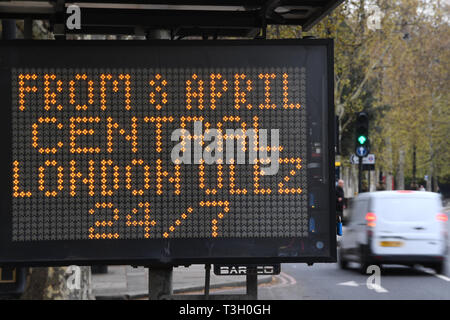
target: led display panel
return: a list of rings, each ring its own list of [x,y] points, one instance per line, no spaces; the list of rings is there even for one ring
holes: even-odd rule
[[[336,232],[333,191],[334,179],[332,80],[332,42],[327,40],[296,40],[288,41],[65,41],[2,42],[0,50],[0,96],[2,103],[2,210],[0,214],[0,263],[38,265],[108,263],[176,264],[218,262],[334,262],[336,254]]]

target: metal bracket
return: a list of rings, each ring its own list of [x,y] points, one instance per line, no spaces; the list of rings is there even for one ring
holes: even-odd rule
[[[0,268],[0,283],[15,283],[16,281],[16,276],[17,270],[16,268],[10,269],[12,268],[6,268],[2,267],[4,268]],[[11,276],[9,277],[5,277],[4,274],[11,274]]]
[[[28,274],[28,268],[18,267],[0,267],[0,299],[18,299],[23,293],[25,291],[27,274]]]
[[[53,29],[53,33],[55,37],[56,40],[65,40],[66,36],[65,17],[65,0],[57,0],[53,2],[52,3],[55,11],[54,16],[54,20],[51,21],[51,25]]]
[[[262,35],[259,35],[254,38],[257,39],[266,39],[267,33],[267,19],[271,19],[276,21],[279,23],[284,23],[285,19],[280,15],[275,12],[275,8],[279,6],[281,2],[280,0],[268,0],[263,6],[260,11],[261,25]]]
[[[33,37],[33,20],[30,18],[26,18],[28,19],[24,19],[24,38],[27,39],[32,39]]]

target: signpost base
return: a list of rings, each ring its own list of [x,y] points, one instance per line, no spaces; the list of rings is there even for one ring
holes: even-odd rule
[[[166,300],[171,298],[169,298],[173,293],[172,284],[173,268],[171,265],[166,267],[149,267],[148,270],[149,295],[148,296],[149,300]]]
[[[186,295],[180,294],[174,295],[173,292],[172,282],[173,268],[172,266],[162,267],[148,267],[148,276],[149,290],[148,299],[151,300],[257,300],[258,296],[258,291],[257,274],[246,274],[246,294],[214,295],[210,295],[210,265],[205,265],[205,290],[203,295]]]

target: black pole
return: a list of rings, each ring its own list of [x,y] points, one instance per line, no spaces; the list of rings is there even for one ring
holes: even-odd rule
[[[173,270],[172,266],[164,267],[148,267],[148,274],[149,292],[148,296],[149,300],[161,300],[168,299],[173,294],[172,279],[173,274]]]
[[[246,282],[247,296],[252,300],[257,300],[258,296],[258,289],[257,274],[247,274],[246,278]]]
[[[2,39],[5,40],[11,40],[16,39],[16,25],[15,20],[11,19],[2,19]]]
[[[412,178],[412,184],[415,189],[417,189],[416,182],[416,145],[414,142],[413,149],[413,164],[412,173],[413,177]]]
[[[205,300],[207,300],[209,299],[210,285],[210,276],[211,264],[206,264],[205,267],[205,289],[204,287]]]
[[[24,38],[27,39],[32,39],[32,35],[33,21],[31,18],[28,18],[24,19]]]
[[[358,193],[361,193],[362,191],[362,165],[363,159],[362,157],[358,157]]]

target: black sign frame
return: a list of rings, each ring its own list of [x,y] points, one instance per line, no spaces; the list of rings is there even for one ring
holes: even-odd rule
[[[83,265],[106,265],[121,264],[144,265],[178,265],[212,263],[224,264],[231,263],[299,263],[336,262],[336,236],[334,168],[334,86],[333,43],[332,39],[303,40],[211,41],[58,41],[0,41],[0,100],[5,104],[1,109],[2,151],[0,177],[2,184],[2,200],[0,218],[0,265],[29,266]],[[327,181],[329,193],[327,205],[329,209],[327,237],[329,237],[321,254],[300,255],[298,249],[306,244],[301,238],[239,239],[183,239],[171,240],[165,239],[155,240],[143,246],[136,240],[116,241],[111,246],[109,240],[99,240],[95,243],[89,240],[65,241],[12,242],[8,224],[11,225],[11,196],[12,192],[11,149],[12,134],[11,121],[11,68],[25,66],[37,66],[41,63],[52,65],[51,57],[36,54],[32,49],[41,47],[47,50],[59,50],[70,55],[74,47],[82,48],[101,47],[106,50],[120,47],[138,51],[140,47],[158,46],[179,48],[201,46],[225,46],[243,47],[255,47],[268,45],[285,46],[317,46],[326,48],[326,78],[327,114],[323,114],[323,120],[327,122],[327,127],[323,129],[327,137],[327,146],[323,150],[328,160],[327,176],[322,179]],[[236,249],[232,255],[195,256],[197,252],[211,252],[212,248],[227,253],[230,247]],[[287,249],[282,254],[278,249],[282,247]],[[94,66],[96,58],[87,63]],[[58,63],[62,65],[63,57]]]

